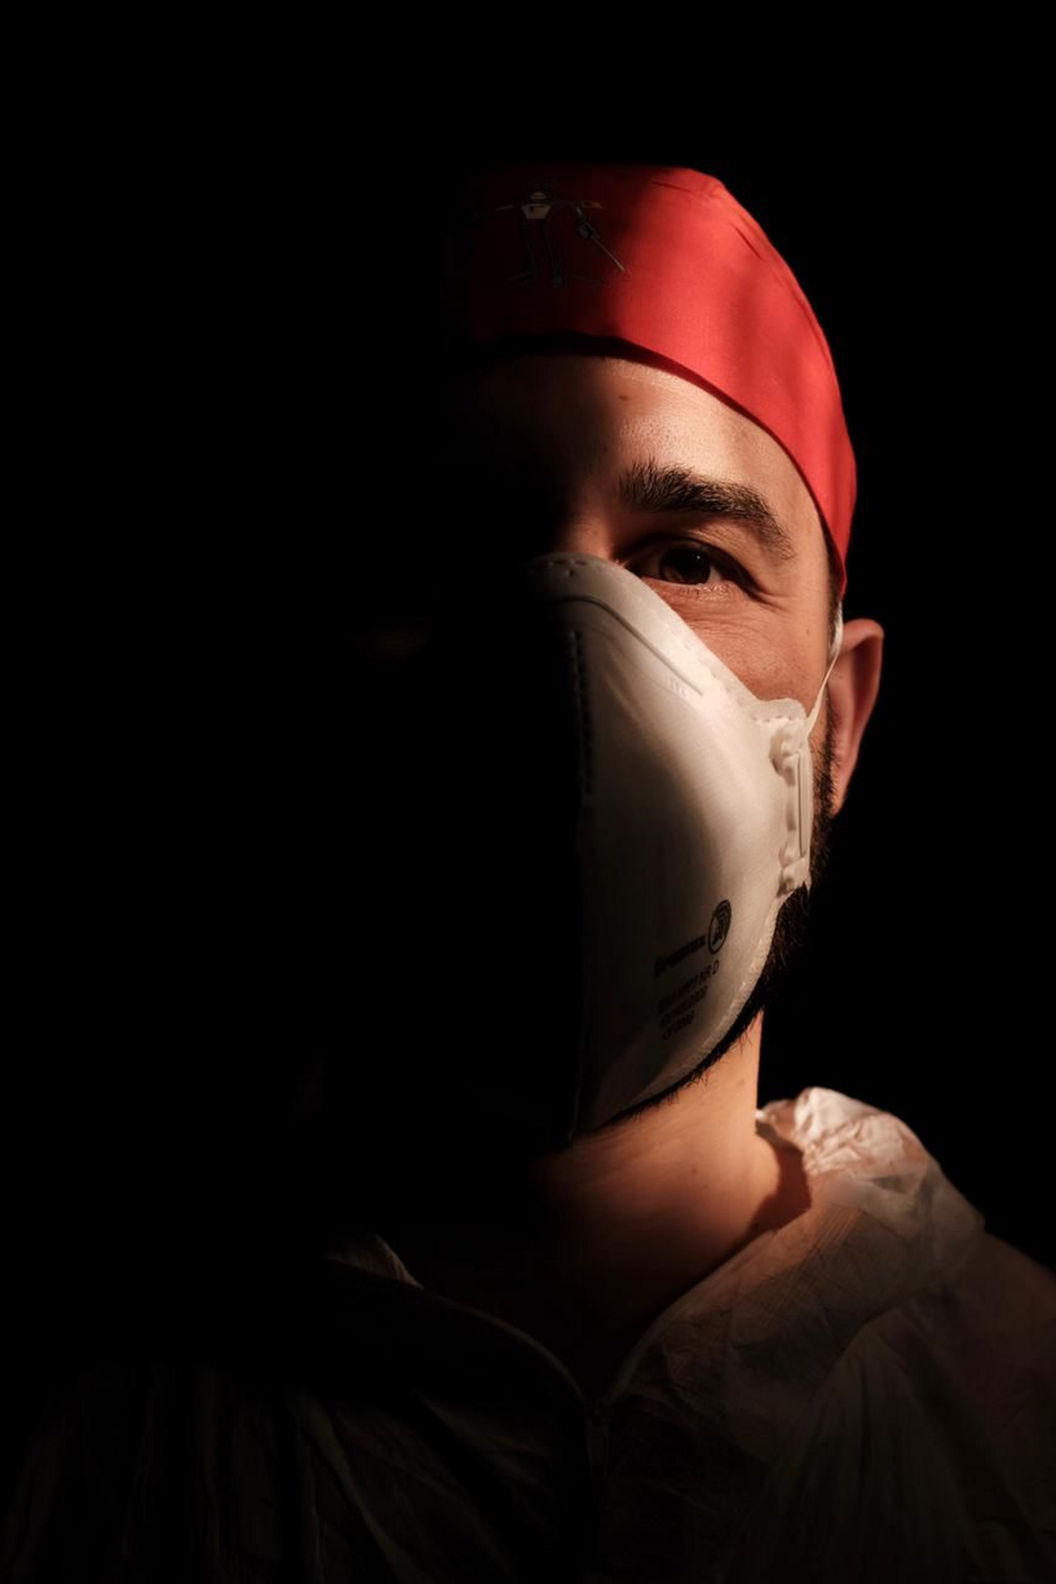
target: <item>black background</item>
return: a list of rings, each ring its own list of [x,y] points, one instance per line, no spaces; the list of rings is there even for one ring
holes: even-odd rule
[[[415,570],[401,558],[401,524],[438,508],[412,481],[415,449],[430,420],[430,220],[466,165],[478,157],[634,159],[692,165],[719,176],[762,225],[810,297],[832,346],[860,471],[845,617],[873,616],[887,631],[882,689],[816,904],[816,941],[793,994],[767,1014],[760,1101],[825,1084],[901,1116],[996,1233],[1049,1264],[1047,935],[1049,739],[1043,452],[1022,393],[1037,330],[1030,185],[968,104],[940,124],[782,124],[765,136],[730,118],[614,113],[609,134],[547,119],[542,138],[489,113],[452,126],[420,99],[369,145],[303,96],[296,112],[239,113],[205,128],[189,114],[142,149],[120,119],[61,164],[56,244],[45,246],[27,325],[34,350],[23,415],[33,487],[25,513],[25,562],[13,584],[15,748],[8,762],[21,806],[11,845],[24,874],[11,961],[16,1011],[4,1148],[21,1346],[41,1354],[153,1264],[190,1262],[205,1231],[263,1247],[296,1165],[282,1124],[300,1065],[323,1049],[377,1066],[398,1038],[398,1008],[376,1007],[364,948],[379,860],[365,814],[375,783],[369,679],[356,664],[354,634]]]

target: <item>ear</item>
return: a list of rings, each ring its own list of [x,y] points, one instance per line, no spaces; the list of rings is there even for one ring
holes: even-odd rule
[[[828,706],[833,722],[833,792],[836,812],[842,808],[857,761],[861,740],[878,695],[881,673],[884,630],[875,620],[857,617],[844,625],[841,648],[828,683]]]

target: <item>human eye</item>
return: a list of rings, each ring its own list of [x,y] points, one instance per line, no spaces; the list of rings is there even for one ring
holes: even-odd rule
[[[664,538],[627,564],[628,568],[648,582],[662,583],[666,590],[677,590],[679,597],[710,598],[727,596],[746,583],[745,575],[736,562],[707,542],[696,538]]]

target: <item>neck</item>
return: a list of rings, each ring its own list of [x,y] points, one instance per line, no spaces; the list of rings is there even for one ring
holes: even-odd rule
[[[512,1168],[502,1181],[490,1178],[455,1206],[433,1199],[428,1207],[381,1230],[414,1276],[428,1288],[499,1314],[570,1353],[578,1338],[633,1337],[664,1307],[768,1228],[782,1224],[809,1204],[796,1156],[777,1152],[755,1129],[762,1018],[762,1013],[712,1069],[662,1104],[628,1120]]]

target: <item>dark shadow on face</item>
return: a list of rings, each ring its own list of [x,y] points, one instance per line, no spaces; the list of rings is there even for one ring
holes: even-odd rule
[[[424,927],[421,940],[435,952],[434,983],[425,981],[421,957],[405,983],[392,980],[382,947],[405,940],[406,928],[401,909],[419,902],[433,887],[412,861],[391,873],[386,865],[369,942],[375,954],[361,981],[371,985],[380,1004],[392,1008],[397,1035],[388,1040],[384,1029],[365,1021],[356,1055],[328,1064],[322,1115],[306,1134],[298,1154],[299,1194],[309,1222],[346,1229],[353,1221],[369,1227],[421,1205],[423,1192],[457,1202],[462,1189],[476,1203],[481,1179],[493,1184],[497,1207],[502,1199],[497,1189],[515,1154],[533,1155],[537,1147],[523,1143],[518,1153],[508,1130],[474,1102],[473,1078],[455,1085],[452,1064],[476,1060],[485,1084],[501,1082],[513,1035],[505,1024],[498,1025],[494,1040],[482,1042],[477,1058],[451,1043],[452,1020],[439,1012],[436,997],[459,967],[459,934],[446,941]],[[811,896],[803,885],[789,896],[779,913],[764,969],[745,1007],[719,1045],[672,1088],[606,1122],[601,1132],[668,1101],[715,1066],[795,973],[809,935]],[[833,812],[833,717],[827,712],[821,751],[815,758],[810,877],[815,886],[827,868]],[[429,812],[414,804],[414,786],[403,818],[389,808],[383,828],[398,834]],[[561,1009],[540,996],[542,1024],[551,1028]],[[430,824],[414,851],[428,854]],[[456,866],[463,844],[449,831]],[[505,819],[505,805],[498,801],[493,819]],[[499,850],[500,830],[487,850]],[[422,926],[420,914],[413,912],[416,930]],[[386,914],[377,910],[388,897]]]

